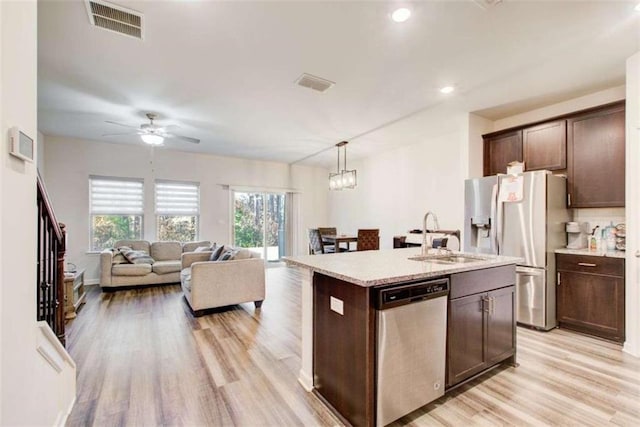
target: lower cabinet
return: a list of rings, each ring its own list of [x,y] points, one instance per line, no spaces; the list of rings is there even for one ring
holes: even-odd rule
[[[350,424],[356,426],[372,425],[375,414],[374,398],[375,363],[375,311],[370,298],[370,288],[356,285],[331,277],[316,273],[314,277],[314,334],[313,338],[314,352],[314,377],[315,389],[324,401],[328,403]]]
[[[515,358],[516,351],[515,318],[515,288],[514,281],[515,275],[514,266],[508,266],[451,275],[451,290],[448,315],[447,369],[447,387],[451,387],[506,359]]]
[[[558,276],[557,293],[557,319],[560,327],[570,329],[619,342],[623,342],[625,337],[624,324],[625,304],[624,259],[593,256],[585,256],[561,254],[557,254],[557,272]]]

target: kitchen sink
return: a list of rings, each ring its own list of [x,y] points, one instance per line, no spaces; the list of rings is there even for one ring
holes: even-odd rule
[[[426,255],[421,255],[409,257],[410,260],[421,261],[433,263],[443,264],[447,264],[466,263],[482,261],[486,260],[487,258],[477,256],[465,255],[453,254],[449,255],[435,254],[428,254]]]

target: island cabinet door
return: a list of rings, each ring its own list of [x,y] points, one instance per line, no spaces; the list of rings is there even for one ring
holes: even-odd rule
[[[486,363],[490,366],[514,354],[515,350],[515,321],[514,317],[515,313],[515,286],[511,286],[504,288],[492,291],[487,294],[485,302],[486,330]]]
[[[338,413],[352,425],[357,426],[374,425],[374,367],[375,347],[374,332],[375,314],[370,299],[370,289],[316,273],[314,277],[314,386],[317,392]]]
[[[479,372],[485,367],[484,358],[484,315],[486,294],[482,293],[455,299],[449,301],[448,334],[448,345],[447,352],[448,356],[447,387],[451,386]]]

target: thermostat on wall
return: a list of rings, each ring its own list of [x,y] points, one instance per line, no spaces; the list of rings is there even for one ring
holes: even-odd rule
[[[34,156],[34,140],[21,131],[18,127],[12,127],[10,130],[10,153],[14,156],[22,159],[28,161],[33,162]]]

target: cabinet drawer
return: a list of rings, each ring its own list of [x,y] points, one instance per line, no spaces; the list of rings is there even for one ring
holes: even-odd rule
[[[557,270],[580,272],[614,276],[624,277],[624,259],[596,256],[590,256],[557,254]]]
[[[450,284],[450,299],[458,298],[508,286],[515,284],[515,265],[497,267],[452,274]]]

